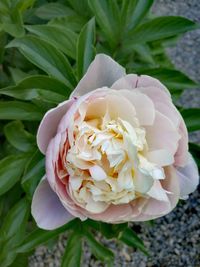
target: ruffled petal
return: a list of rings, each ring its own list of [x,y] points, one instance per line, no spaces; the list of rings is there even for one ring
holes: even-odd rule
[[[42,179],[37,188],[33,196],[31,211],[34,218],[37,224],[40,228],[48,230],[52,230],[57,228],[65,224],[69,221],[73,219],[73,216],[64,208],[55,192],[52,190],[48,182],[45,177],[45,179]]]
[[[116,62],[110,57],[104,54],[98,54],[90,65],[86,73],[77,86],[71,95],[71,97],[75,96],[81,96],[91,91],[105,86],[110,87],[117,80],[126,74],[125,69]]]
[[[188,161],[185,167],[181,167],[177,168],[177,174],[179,179],[180,187],[180,192],[181,198],[187,198],[187,195],[193,192],[197,187],[199,183],[199,175],[197,166],[193,158],[189,152],[188,155]]]

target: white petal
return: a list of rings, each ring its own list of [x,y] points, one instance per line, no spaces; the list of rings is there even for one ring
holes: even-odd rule
[[[168,166],[174,163],[174,158],[172,154],[166,149],[160,149],[152,151],[149,152],[145,155],[150,162],[154,163],[159,166]]]
[[[162,187],[160,182],[156,180],[151,188],[148,192],[147,194],[153,198],[154,198],[161,201],[169,201],[169,200],[165,191]]]
[[[106,179],[107,175],[105,172],[100,166],[96,165],[94,166],[89,168],[90,173],[93,179],[97,181],[101,181]]]

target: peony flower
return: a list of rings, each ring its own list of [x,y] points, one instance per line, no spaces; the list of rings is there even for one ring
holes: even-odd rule
[[[46,113],[39,127],[37,136],[38,148],[46,155],[46,175],[39,184],[33,196],[32,209],[32,214],[40,228],[51,229],[59,227],[75,217],[84,220],[88,218],[110,223],[121,223],[129,221],[145,221],[160,217],[170,212],[176,205],[180,198],[187,198],[188,194],[194,191],[198,184],[199,177],[197,167],[192,157],[188,152],[188,133],[182,117],[173,104],[169,92],[164,85],[154,78],[144,75],[126,74],[124,69],[108,56],[99,53],[89,67],[87,72],[75,89],[69,99]]]

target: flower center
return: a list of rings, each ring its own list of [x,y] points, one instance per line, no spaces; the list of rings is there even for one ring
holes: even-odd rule
[[[140,127],[136,119],[134,127],[128,122],[119,118],[115,120],[111,119],[107,113],[103,118],[91,119],[85,120],[73,125],[73,133],[74,139],[73,144],[68,151],[66,161],[66,168],[69,174],[69,189],[74,200],[81,206],[91,212],[98,213],[103,211],[107,208],[109,204],[121,204],[128,203],[144,194],[152,185],[154,179],[163,179],[164,175],[163,171],[147,160],[144,155],[148,148],[145,136],[145,129]],[[142,173],[143,180],[140,179]]]

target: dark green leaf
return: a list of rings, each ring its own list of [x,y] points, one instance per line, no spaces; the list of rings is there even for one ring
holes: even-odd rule
[[[3,15],[1,14],[2,10],[0,10],[0,22],[2,30],[3,30],[11,35],[15,37],[21,37],[23,36],[25,32],[23,26],[22,16],[21,11],[17,8],[13,9],[9,9],[9,14],[5,15],[5,12]]]
[[[0,260],[1,266],[8,266],[13,262],[16,257],[16,252],[15,248],[21,243],[22,243],[24,238],[26,227],[27,222],[30,210],[29,205],[26,199],[22,199],[9,211],[0,230],[0,244],[1,242]]]
[[[24,120],[35,121],[39,121],[42,119],[43,115],[43,114],[39,109],[38,107],[37,107],[33,104],[20,101],[1,101],[0,104],[0,120]]]
[[[151,7],[154,1],[155,0],[138,0],[140,1],[132,0],[125,0],[123,4],[122,14],[126,17],[127,27],[129,30],[132,29],[134,29],[141,21],[145,16]]]
[[[27,254],[18,254],[14,261],[10,266],[11,267],[28,267],[29,262],[28,259],[29,255]]]
[[[96,258],[102,261],[107,262],[113,262],[114,259],[114,255],[112,251],[104,246],[104,245],[97,241],[89,231],[85,230],[84,233],[92,251],[92,252]]]
[[[112,238],[117,238],[119,236],[120,232],[122,232],[126,227],[127,229],[127,223],[119,224],[113,224],[115,225],[106,223],[100,223],[100,230],[103,235],[107,238],[109,239]]]
[[[36,9],[35,14],[40,18],[45,20],[49,20],[54,18],[61,17],[69,15],[73,15],[75,13],[70,8],[63,5],[59,3],[48,3]]]
[[[29,215],[29,204],[26,199],[22,199],[11,209],[4,220],[3,224],[0,231],[1,235],[0,236],[3,237],[4,240],[7,240],[16,235],[17,235],[18,231],[20,232],[20,231],[24,232],[25,230],[25,225]],[[18,242],[21,241],[23,240],[19,240]]]
[[[145,247],[143,242],[137,235],[134,231],[129,228],[127,228],[122,232],[120,233],[118,238],[127,245],[133,247],[137,248],[142,251],[145,255],[148,255],[148,253]]]
[[[81,31],[81,32],[78,39],[77,50],[77,69],[78,79],[80,80],[87,70],[90,64],[94,57],[94,49],[95,29],[95,21],[93,17],[84,27]]]
[[[192,154],[192,155],[194,158],[197,164],[199,169],[200,169],[200,156],[199,158],[200,152],[200,145],[198,144],[193,143],[189,143],[189,149]]]
[[[121,33],[120,30],[120,16],[119,9],[117,3],[117,1],[113,0],[108,0],[110,1],[104,0],[100,0],[102,1],[96,0],[88,0],[89,6],[94,14],[95,18],[106,38],[110,44],[110,46],[115,48],[116,45]]]
[[[48,25],[56,26],[60,26],[65,28],[68,29],[73,30],[75,32],[80,32],[80,31],[84,25],[87,21],[82,17],[76,15],[72,15],[72,16],[61,17],[53,19],[50,21],[49,21]]]
[[[6,157],[0,161],[0,195],[4,194],[7,191],[15,184],[19,181],[23,172],[25,164],[27,160],[25,156],[10,156]]]
[[[22,181],[21,181],[23,189],[24,189],[30,199],[31,199],[36,188],[38,183],[44,175],[45,173],[45,165],[44,156],[37,150],[30,159],[27,164],[25,168],[24,175],[22,178]]]
[[[31,62],[43,70],[51,76],[52,76],[63,82],[68,86],[72,88],[76,83],[72,68],[69,63],[66,57],[58,50],[53,46],[45,41],[33,36],[25,36],[24,38],[16,39],[10,42],[7,46],[8,48],[13,47],[17,47],[24,56]]]
[[[46,41],[53,45],[59,49],[64,53],[70,57],[74,59],[75,59],[76,55],[75,51],[76,51],[77,34],[73,32],[73,31],[62,26],[46,25],[35,25],[31,26],[26,26],[26,29],[31,32],[39,36]]]
[[[189,109],[185,109],[181,110],[181,113],[183,117],[187,127],[188,131],[191,132],[195,131],[200,130],[200,108],[191,108]]]
[[[63,83],[56,79],[51,77],[39,75],[35,75],[37,76],[32,76],[28,77],[21,81],[15,86],[11,86],[4,88],[0,89],[0,94],[1,94],[14,97],[18,99],[25,100],[31,100],[35,99],[52,102],[53,103],[59,103],[67,99],[71,92],[67,86]]]
[[[35,137],[24,129],[24,125],[19,121],[15,121],[8,123],[4,128],[4,132],[6,137],[10,144],[14,146],[17,149],[24,152],[28,151],[34,148],[35,144]]]
[[[29,76],[29,74],[24,72],[18,68],[15,68],[9,67],[9,70],[11,74],[13,80],[16,85],[19,81],[20,81],[28,76]]]
[[[132,45],[132,42],[137,43],[143,43],[158,40],[165,38],[171,37],[191,30],[197,29],[197,24],[190,20],[182,17],[172,16],[163,17],[165,16],[161,17],[160,17],[152,19],[144,23],[133,30],[129,32],[129,39],[122,44],[126,47]]]
[[[20,253],[24,253],[29,252],[33,250],[38,246],[57,236],[61,233],[68,230],[73,228],[76,225],[77,221],[78,220],[73,220],[71,221],[65,225],[55,230],[50,231],[39,229],[34,230],[34,231],[27,235],[27,236],[24,240],[22,245],[18,247],[17,252]]]
[[[72,232],[68,238],[67,243],[64,254],[62,260],[61,267],[75,267],[73,266],[79,267],[81,266],[81,262],[82,246],[82,236],[80,232],[75,230],[75,231]]]

